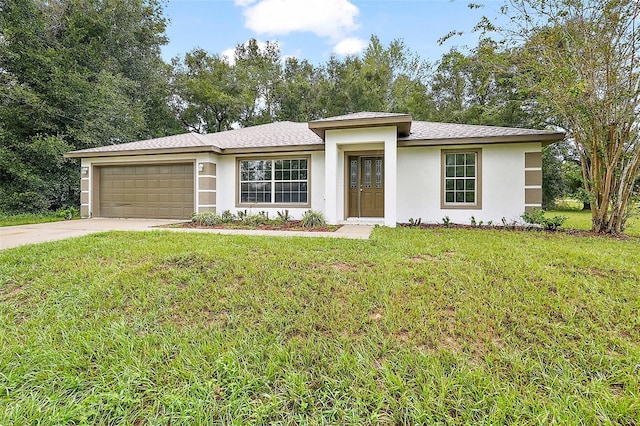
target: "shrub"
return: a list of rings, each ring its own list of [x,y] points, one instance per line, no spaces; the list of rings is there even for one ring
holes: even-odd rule
[[[539,209],[535,209],[530,213],[525,212],[521,216],[526,223],[538,225],[542,226],[545,230],[554,231],[558,229],[563,225],[567,218],[563,216],[555,216],[551,218],[546,218],[543,210]]]
[[[80,213],[78,209],[74,207],[68,207],[68,208],[60,210],[59,209],[56,213],[57,216],[66,220],[71,220],[71,219],[79,217]]]
[[[192,214],[191,220],[192,222],[202,226],[211,226],[216,225],[222,223],[222,219],[218,214],[211,212],[204,212],[200,213]]]
[[[247,225],[250,226],[257,226],[262,225],[268,222],[269,222],[268,216],[267,216],[265,212],[260,212],[256,214],[247,214],[243,216],[242,222]]]
[[[326,221],[323,214],[320,212],[309,210],[302,216],[301,223],[303,227],[312,228],[318,227],[322,227],[326,225]]]
[[[232,213],[231,212],[230,210],[225,210],[221,215],[221,221],[224,223],[230,223],[234,222],[238,220],[238,217]]]
[[[286,209],[282,211],[277,211],[278,220],[283,223],[284,223],[290,220],[291,218],[290,214],[288,209]]]

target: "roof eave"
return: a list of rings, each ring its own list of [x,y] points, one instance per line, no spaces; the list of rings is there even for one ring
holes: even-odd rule
[[[276,146],[254,147],[228,148],[223,150],[221,154],[250,154],[254,153],[285,152],[314,151],[324,151],[324,144],[317,143],[319,144],[295,145]]]
[[[108,157],[124,156],[145,155],[175,154],[209,152],[222,153],[222,150],[214,146],[209,145],[207,146],[186,147],[164,148],[143,149],[112,151],[84,151],[84,150],[68,152],[63,154],[65,158],[85,158]]]
[[[399,135],[409,135],[412,121],[412,116],[408,114],[389,117],[373,117],[353,119],[331,120],[324,121],[320,120],[308,122],[308,128],[324,140],[325,136],[326,130],[337,130],[368,127],[397,126]]]
[[[426,146],[453,145],[486,144],[517,143],[540,142],[545,146],[564,139],[565,134],[561,132],[557,133],[540,134],[528,135],[504,136],[479,137],[457,138],[421,139],[398,139],[398,147]]]

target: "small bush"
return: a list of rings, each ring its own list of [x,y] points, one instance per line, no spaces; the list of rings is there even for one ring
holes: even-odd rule
[[[56,211],[56,215],[59,217],[64,219],[65,220],[70,220],[74,218],[78,218],[80,215],[80,213],[78,209],[74,207],[68,207],[68,208]]]
[[[421,225],[421,218],[413,219],[415,218],[409,218],[409,226],[412,227],[420,227]]]
[[[192,214],[191,221],[201,226],[211,226],[216,225],[222,223],[222,219],[218,214],[211,212],[204,212],[200,213]]]
[[[449,216],[445,216],[444,218],[443,216],[442,222],[445,227],[450,227],[452,225],[452,221],[450,220]]]
[[[238,220],[238,217],[235,215],[229,210],[225,210],[221,215],[221,219],[223,223],[230,223],[234,222]]]
[[[551,218],[546,218],[543,210],[539,209],[535,209],[530,213],[525,212],[521,216],[526,223],[538,225],[542,226],[545,230],[554,231],[558,229],[563,225],[567,218],[563,216],[555,216]]]
[[[265,224],[269,222],[268,216],[264,212],[260,212],[256,214],[247,214],[243,217],[242,222],[247,225],[250,226],[257,226]]]
[[[322,227],[326,225],[326,221],[323,214],[320,212],[310,210],[306,211],[302,217],[301,223],[303,227],[311,228]]]

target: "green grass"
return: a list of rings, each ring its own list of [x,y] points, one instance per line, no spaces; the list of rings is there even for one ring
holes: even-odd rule
[[[65,215],[67,210],[64,211],[35,214],[27,213],[12,215],[0,214],[0,226],[10,226],[32,224],[54,222],[65,220]],[[79,217],[76,213],[73,218],[77,218]]]
[[[565,199],[560,199],[555,201],[554,205],[556,210],[569,211],[581,211],[585,205],[582,201],[569,198]]]
[[[549,218],[556,216],[563,216],[567,218],[566,222],[562,226],[563,229],[591,230],[591,211],[577,211],[555,210],[550,210],[545,212],[545,216]],[[640,215],[636,214],[628,218],[624,232],[624,233],[631,236],[640,236]]]
[[[236,236],[165,232],[95,234],[87,237],[0,251],[0,424],[513,424],[637,424],[640,417],[640,241],[500,230],[376,228],[370,241]]]

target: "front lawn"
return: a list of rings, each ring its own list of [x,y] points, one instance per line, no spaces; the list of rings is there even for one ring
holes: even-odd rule
[[[0,424],[423,424],[442,423],[465,424],[637,424],[640,413],[640,241],[501,230],[376,228],[370,241],[329,239],[233,236],[169,232],[96,234],[82,238],[0,251]]]

